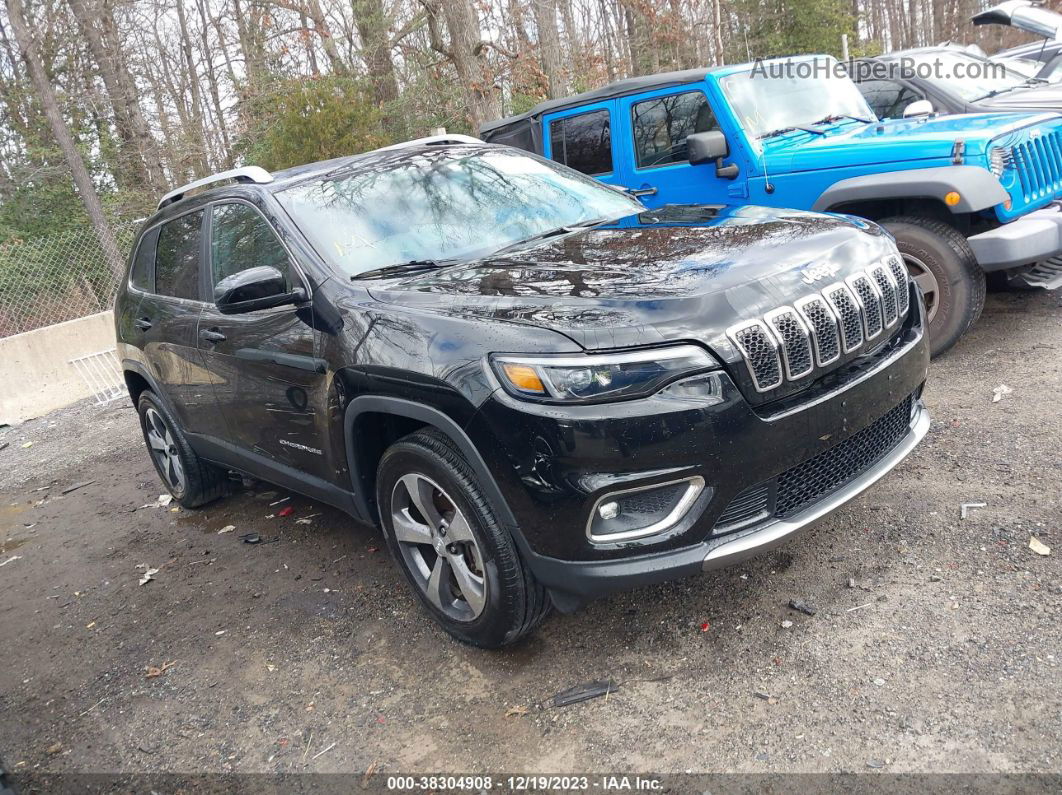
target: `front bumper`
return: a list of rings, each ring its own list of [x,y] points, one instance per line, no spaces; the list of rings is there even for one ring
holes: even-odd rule
[[[708,539],[692,547],[673,552],[607,561],[562,561],[530,553],[528,562],[538,578],[550,590],[559,609],[569,610],[595,598],[612,593],[676,579],[729,566],[776,547],[862,493],[893,469],[912,452],[928,431],[930,424],[929,414],[920,400],[915,403],[907,433],[891,451],[876,463],[839,489],[794,515],[766,522],[746,532]]]
[[[968,241],[979,265],[986,272],[1000,271],[1052,258],[1062,252],[1062,205],[1054,203],[1048,206],[986,232],[969,237]]]

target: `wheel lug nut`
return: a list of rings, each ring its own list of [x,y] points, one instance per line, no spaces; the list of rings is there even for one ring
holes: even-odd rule
[[[452,543],[447,545],[447,551],[451,554],[456,554],[458,551],[457,545]]]

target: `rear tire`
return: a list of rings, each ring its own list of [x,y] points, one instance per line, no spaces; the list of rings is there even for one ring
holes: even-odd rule
[[[178,423],[163,402],[150,391],[144,391],[139,398],[137,406],[145,442],[158,475],[169,492],[180,505],[186,508],[195,508],[210,502],[224,495],[228,487],[227,472],[201,459],[190,446]]]
[[[944,222],[913,216],[886,218],[880,222],[895,237],[898,248],[912,277],[920,286],[926,299],[931,356],[936,357],[950,349],[981,315],[985,299],[986,279],[965,237],[955,229]]]
[[[377,503],[387,545],[423,606],[447,632],[460,641],[483,648],[496,648],[516,642],[531,632],[547,616],[551,608],[549,596],[522,560],[510,533],[499,523],[495,506],[485,494],[472,468],[444,434],[434,430],[421,430],[398,441],[385,451],[377,471]]]

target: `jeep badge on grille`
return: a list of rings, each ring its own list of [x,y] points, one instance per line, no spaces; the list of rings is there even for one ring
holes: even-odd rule
[[[812,284],[823,279],[829,278],[833,276],[841,269],[839,264],[822,263],[813,265],[805,268],[801,271],[802,275],[802,281],[807,284]]]

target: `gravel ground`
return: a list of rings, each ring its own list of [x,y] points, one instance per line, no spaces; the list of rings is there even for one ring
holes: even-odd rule
[[[454,643],[423,616],[372,529],[292,494],[293,517],[272,517],[285,493],[242,492],[198,512],[152,507],[160,491],[129,406],[77,406],[0,433],[0,531],[0,754],[10,771],[175,772],[442,772],[729,771],[1062,772],[1062,678],[1059,665],[1062,594],[1062,421],[1057,407],[1062,380],[1062,297],[1041,292],[990,294],[984,318],[954,351],[934,366],[926,396],[934,421],[927,440],[902,466],[867,493],[788,545],[736,568],[600,601],[572,616],[554,616],[529,642],[502,652],[482,652]],[[560,709],[548,706],[555,692],[604,677],[620,686],[607,697]],[[817,606],[814,617],[787,608],[791,598]],[[1048,557],[1029,550],[1031,535],[1053,549]],[[244,544],[239,534],[252,531],[275,543]],[[960,503],[987,503],[960,520]],[[1002,383],[1014,391],[993,403],[993,389]],[[146,567],[159,569],[152,582],[138,585]]]

